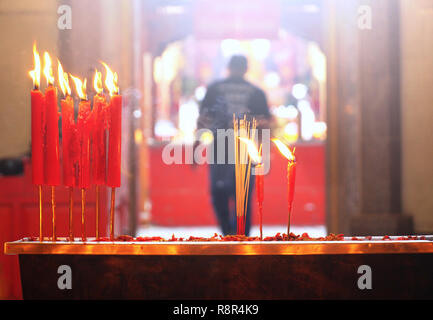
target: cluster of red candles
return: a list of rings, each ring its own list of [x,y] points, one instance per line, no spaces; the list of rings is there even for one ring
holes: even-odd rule
[[[264,185],[264,169],[262,161],[261,151],[262,146],[258,150],[253,141],[247,139],[239,138],[247,144],[249,156],[255,164],[256,186],[256,190],[259,213],[260,239],[263,239],[262,223],[263,219]],[[290,229],[291,217],[293,206],[296,172],[296,159],[294,154],[295,150],[290,150],[284,143],[277,139],[272,139],[278,149],[288,160],[287,174],[288,192],[288,222],[287,235],[290,235]]]
[[[56,227],[55,186],[63,185],[69,188],[70,192],[69,221],[69,239],[73,241],[74,237],[72,229],[73,195],[73,187],[81,188],[82,240],[86,242],[85,221],[85,191],[92,185],[96,185],[96,238],[99,239],[99,186],[104,185],[112,188],[110,218],[110,238],[114,240],[114,214],[115,188],[120,187],[121,181],[121,114],[122,100],[117,83],[117,74],[112,72],[106,64],[102,63],[106,70],[105,84],[109,92],[110,98],[109,103],[103,93],[102,74],[95,69],[94,87],[96,92],[93,101],[93,109],[86,95],[86,78],[83,82],[78,78],[70,75],[74,83],[79,100],[77,122],[74,117],[74,100],[71,95],[71,91],[68,74],[64,72],[60,62],[58,62],[58,80],[63,96],[61,102],[62,136],[62,171],[61,167],[59,141],[57,89],[54,85],[54,79],[50,57],[48,53],[44,52],[44,75],[47,81],[47,85],[44,95],[40,89],[41,64],[39,55],[34,45],[33,50],[35,68],[29,73],[33,80],[33,89],[31,93],[32,180],[33,184],[38,186],[39,194],[40,232],[40,241],[43,241],[42,226],[42,185],[51,186],[51,197],[53,224],[52,240],[56,241]],[[108,131],[108,156],[107,151],[107,129]]]

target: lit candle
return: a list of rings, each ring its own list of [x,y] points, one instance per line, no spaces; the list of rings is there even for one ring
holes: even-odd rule
[[[70,96],[71,92],[71,88],[70,88],[67,74],[63,72],[63,69],[59,61],[58,63],[58,75],[60,87],[63,93],[64,97],[61,101],[62,127],[62,156],[63,172],[63,185],[70,187],[73,187],[75,178],[74,169],[74,158],[73,160],[74,152],[74,128],[75,124],[74,117],[74,105],[72,97]]]
[[[42,228],[42,186],[44,183],[44,133],[45,127],[44,104],[44,97],[42,93],[39,89],[40,83],[40,71],[41,73],[40,58],[35,45],[34,43],[33,50],[35,69],[29,72],[29,73],[33,80],[33,89],[31,92],[31,139],[32,147],[31,145],[32,159],[32,183],[38,186],[39,200],[39,219],[40,217],[39,233],[40,241],[43,241]]]
[[[94,84],[94,88],[97,94],[94,97],[93,101],[92,120],[93,124],[92,139],[92,159],[93,181],[96,186],[96,204],[95,208],[96,230],[96,239],[99,239],[99,186],[106,184],[106,119],[107,105],[105,97],[103,93],[102,80],[102,74],[95,69]]]
[[[74,103],[71,94],[71,89],[69,85],[68,76],[64,71],[59,61],[58,63],[58,75],[60,87],[64,97],[61,101],[62,125],[62,148],[63,180],[63,185],[69,187],[69,237],[70,241],[74,241],[73,232],[73,188],[75,184],[75,160],[76,156],[75,143],[75,132],[74,109]]]
[[[296,159],[294,155],[295,150],[291,151],[284,143],[277,139],[271,139],[276,145],[280,152],[287,158],[288,162],[287,172],[288,186],[288,227],[287,234],[290,238],[290,231],[291,215],[293,207],[294,192],[295,188],[296,168]]]
[[[105,121],[105,115],[107,107],[106,99],[103,93],[101,73],[95,70],[94,87],[97,93],[94,97],[93,101],[92,120],[93,124],[92,139],[92,154],[93,176],[93,182],[97,185],[104,185],[106,182],[106,144]]]
[[[58,124],[59,116],[57,102],[57,89],[53,86],[54,78],[52,74],[51,61],[49,55],[46,51],[44,54],[44,74],[47,80],[48,85],[45,91],[46,125],[46,158],[44,162],[45,168],[45,184],[52,186],[56,186],[60,185],[60,170],[59,147],[59,133]]]
[[[44,166],[45,180],[45,184],[51,186],[52,225],[53,230],[52,233],[52,240],[56,242],[56,213],[55,190],[55,186],[60,185],[60,170],[59,147],[59,135],[58,124],[59,116],[57,102],[57,90],[54,86],[54,78],[52,73],[51,60],[49,55],[46,51],[44,54],[44,73],[48,85],[45,91],[45,103],[46,131],[45,140],[46,142]]]
[[[77,122],[77,134],[79,151],[78,170],[78,180],[77,185],[81,190],[81,201],[82,223],[82,241],[86,241],[85,209],[85,190],[90,187],[90,135],[91,129],[90,116],[91,114],[90,101],[87,100],[87,96],[85,92],[87,79],[83,82],[78,78],[71,75],[71,77],[74,81],[77,93],[80,99]]]
[[[105,85],[106,85],[111,97],[109,105],[109,135],[108,158],[107,185],[112,188],[111,197],[110,222],[110,239],[114,241],[114,217],[115,195],[115,188],[121,186],[121,133],[122,111],[121,109],[122,105],[122,98],[119,94],[119,89],[117,85],[117,73],[113,73],[109,67],[104,63],[103,64],[106,70],[106,74]]]

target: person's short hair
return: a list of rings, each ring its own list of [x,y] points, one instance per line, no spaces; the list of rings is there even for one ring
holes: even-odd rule
[[[232,73],[243,74],[247,71],[248,67],[248,63],[247,58],[243,55],[233,55],[230,60],[228,66],[228,68]]]

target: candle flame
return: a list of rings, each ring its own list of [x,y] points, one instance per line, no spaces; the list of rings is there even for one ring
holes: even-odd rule
[[[58,76],[59,84],[64,96],[71,95],[71,89],[69,83],[68,76],[66,72],[64,72],[61,64],[59,60],[58,62]]]
[[[41,66],[39,53],[37,51],[36,47],[36,43],[34,43],[33,47],[34,65],[34,69],[28,72],[33,81],[33,87],[37,89],[40,85],[40,80]]]
[[[102,73],[97,71],[97,69],[95,69],[95,74],[93,84],[94,84],[94,88],[97,94],[101,94],[103,92],[102,79]]]
[[[44,75],[47,80],[47,84],[51,86],[54,82],[54,78],[53,74],[52,67],[51,59],[48,53],[49,52],[44,52]]]
[[[118,78],[117,73],[112,71],[108,66],[108,65],[101,61],[101,64],[105,67],[106,71],[105,85],[109,91],[111,97],[112,96],[119,93],[119,88],[117,84]]]
[[[295,157],[294,153],[295,149],[292,151],[283,143],[278,139],[272,139],[272,140],[275,144],[282,155],[286,157],[288,160],[289,161],[293,162],[296,160]]]
[[[86,91],[86,87],[87,79],[86,80],[85,78],[83,83],[78,77],[74,77],[71,73],[70,75],[71,77],[74,82],[77,94],[81,100],[87,100],[87,96],[85,92]]]
[[[247,150],[249,155],[251,159],[254,163],[259,164],[262,162],[262,158],[259,153],[259,151],[253,141],[242,137],[239,137],[240,140],[247,144]]]

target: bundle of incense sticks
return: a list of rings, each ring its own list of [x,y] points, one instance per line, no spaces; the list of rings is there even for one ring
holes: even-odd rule
[[[234,135],[235,157],[235,168],[236,190],[236,206],[237,228],[237,235],[245,235],[245,226],[248,202],[251,165],[251,160],[248,153],[248,149],[245,143],[240,143],[240,138],[252,140],[254,136],[257,125],[256,121],[253,117],[252,121],[247,120],[246,115],[241,119],[237,119],[233,114]]]

